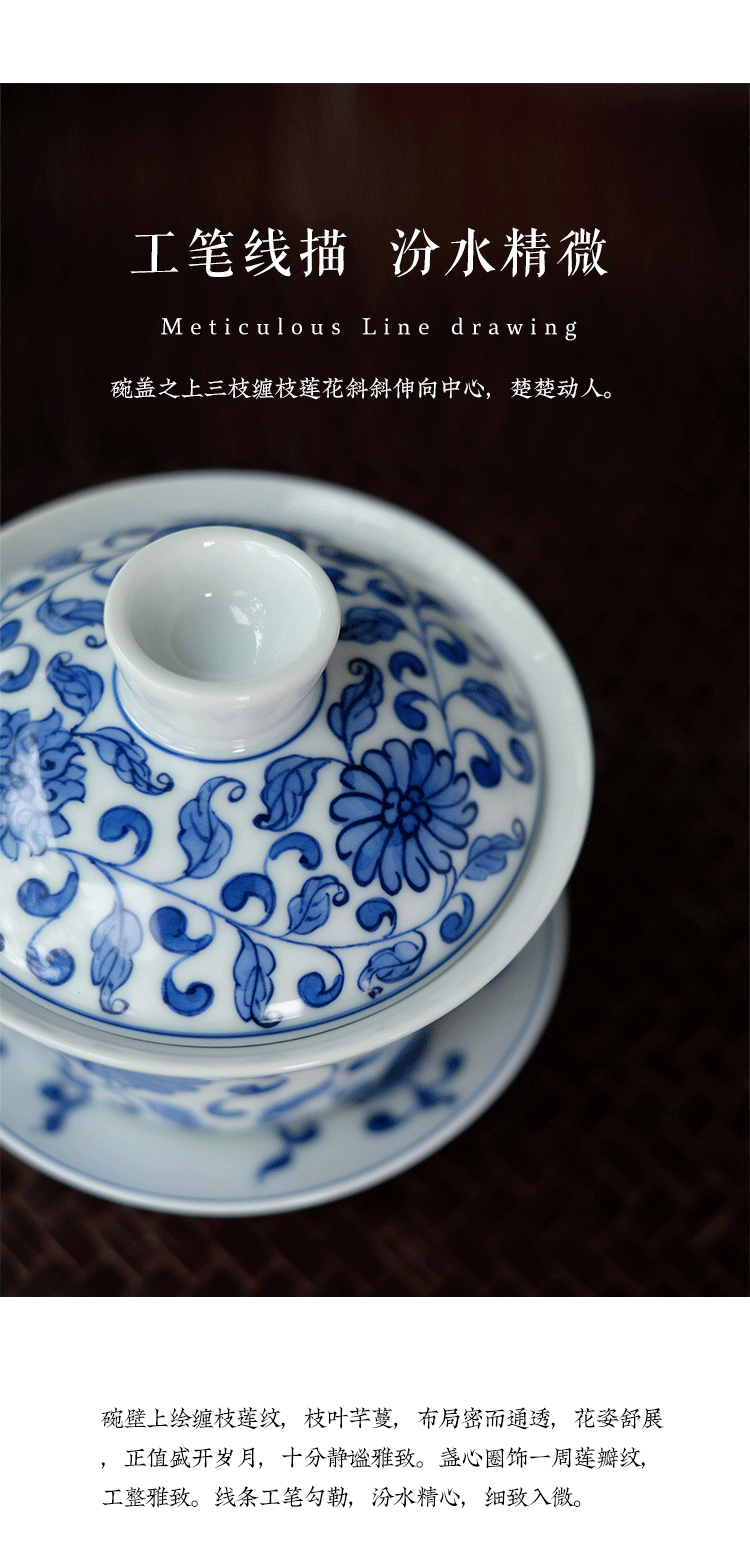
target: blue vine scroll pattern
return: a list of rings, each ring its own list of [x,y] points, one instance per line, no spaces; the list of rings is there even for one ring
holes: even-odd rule
[[[364,1057],[339,1067],[339,1082],[323,1067],[319,1085],[291,1093],[284,1076],[231,1084],[190,1078],[132,1072],[39,1049],[47,1069],[41,1068],[33,1085],[40,1102],[37,1128],[51,1135],[66,1131],[74,1114],[93,1103],[143,1123],[185,1131],[246,1136],[254,1131],[258,1147],[266,1156],[254,1173],[259,1184],[298,1160],[301,1147],[306,1160],[310,1143],[325,1137],[334,1109],[375,1142],[393,1131],[406,1132],[428,1112],[451,1110],[461,1095],[459,1079],[467,1069],[467,1053],[454,1050],[436,1055],[431,1033],[424,1028],[399,1045],[395,1053]],[[371,1068],[375,1058],[375,1073],[367,1078],[362,1072]],[[7,1045],[0,1045],[0,1056],[8,1054]]]
[[[3,961],[9,977],[86,1017],[111,1019],[132,1030],[194,1038],[285,1036],[349,1016],[400,993],[445,964],[491,917],[515,881],[528,850],[541,801],[541,752],[532,714],[515,675],[448,605],[401,574],[309,536],[281,533],[322,563],[342,599],[343,625],[315,716],[290,743],[267,754],[219,763],[187,757],[147,739],[124,715],[103,631],[103,593],[130,551],[162,535],[156,528],[136,530],[54,555],[15,582],[0,600],[0,646],[12,664],[0,676],[0,693],[14,697],[0,724],[0,850],[19,872]]]
[[[428,1109],[454,1106],[459,1095],[455,1082],[466,1066],[466,1055],[456,1050],[443,1055],[435,1070],[429,1029],[422,1029],[411,1037],[375,1078],[362,1084],[347,1100],[348,1104],[361,1110],[361,1127],[369,1135],[375,1137],[386,1134],[416,1119]],[[294,1124],[287,1120],[272,1127],[281,1146],[257,1169],[256,1178],[259,1183],[272,1174],[296,1161],[300,1149],[319,1138],[326,1123],[306,1118]]]

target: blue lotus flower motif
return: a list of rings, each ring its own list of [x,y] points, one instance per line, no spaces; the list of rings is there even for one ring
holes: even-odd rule
[[[41,855],[54,838],[70,831],[70,826],[60,810],[69,800],[85,798],[85,767],[72,761],[83,750],[63,726],[60,713],[54,710],[43,721],[31,721],[28,708],[11,715],[3,710],[0,727],[0,848],[9,859],[17,861],[21,842],[25,842],[33,855]]]
[[[404,879],[413,890],[422,891],[427,888],[431,872],[445,874],[452,865],[451,851],[467,847],[466,829],[478,815],[476,803],[466,800],[470,783],[465,773],[455,775],[453,757],[447,750],[436,753],[425,739],[416,739],[409,748],[401,739],[390,739],[380,751],[368,750],[360,764],[345,767],[340,780],[350,793],[336,798],[329,808],[333,819],[346,825],[336,840],[338,856],[350,863],[355,881],[362,886],[369,885],[377,873],[385,892],[397,895]]]

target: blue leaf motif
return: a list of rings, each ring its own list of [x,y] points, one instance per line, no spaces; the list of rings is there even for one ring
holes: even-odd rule
[[[444,918],[440,927],[440,935],[442,940],[449,943],[457,942],[470,926],[474,913],[474,905],[472,899],[466,893],[461,893],[456,896],[456,901],[461,903],[461,912],[453,912]]]
[[[19,604],[11,599],[18,597],[25,597],[37,590],[43,583],[43,577],[35,577],[10,588],[3,596],[0,602],[0,607],[4,611],[8,611]]]
[[[150,844],[152,835],[152,825],[147,816],[140,810],[124,805],[108,809],[101,816],[98,826],[98,836],[108,842],[115,842],[131,831],[136,837],[136,845],[132,860],[140,858],[147,850]]]
[[[288,907],[289,915],[289,929],[296,934],[310,934],[325,924],[329,917],[332,904],[340,906],[346,903],[349,897],[348,891],[332,874],[316,878],[312,878],[304,884],[302,891],[291,900]]]
[[[534,767],[532,759],[524,745],[517,737],[509,739],[509,749],[521,767],[519,773],[510,772],[513,778],[520,783],[528,784],[532,783],[534,776]]]
[[[332,566],[325,566],[324,569],[337,592],[344,595],[353,596],[361,595],[357,590],[347,587],[344,583],[343,578],[347,575],[345,571],[338,567]]]
[[[0,651],[8,648],[14,643],[21,629],[21,620],[18,618],[5,621],[0,628]]]
[[[284,1145],[284,1150],[266,1162],[257,1171],[256,1176],[259,1181],[268,1173],[288,1165],[292,1159],[294,1147],[298,1145],[315,1139],[319,1133],[318,1126],[314,1124],[307,1124],[301,1130],[293,1131],[287,1127],[280,1125],[276,1127],[279,1137]]]
[[[411,1075],[422,1060],[430,1042],[430,1029],[424,1028],[413,1034],[404,1048],[400,1049],[380,1075],[368,1081],[354,1093],[348,1095],[348,1101],[363,1104],[383,1095],[399,1085]]]
[[[171,1009],[184,1016],[195,1016],[209,1007],[214,997],[213,989],[208,984],[196,981],[191,983],[185,991],[181,990],[174,984],[173,974],[178,964],[169,970],[162,983],[162,998]]]
[[[355,605],[347,610],[340,636],[343,641],[356,641],[363,644],[373,644],[379,641],[391,641],[405,626],[402,619],[389,610]]]
[[[260,1179],[272,1171],[277,1170],[287,1165],[291,1162],[293,1153],[290,1146],[282,1152],[263,1164],[257,1171],[257,1178]]]
[[[58,917],[72,902],[77,892],[79,879],[77,871],[74,867],[69,873],[62,889],[56,893],[50,893],[46,884],[39,878],[29,878],[18,889],[17,900],[21,908],[28,914],[35,917]]]
[[[180,1092],[193,1092],[208,1084],[207,1081],[197,1078],[158,1075],[127,1071],[94,1062],[84,1060],[79,1062],[88,1072],[104,1078],[108,1084],[116,1086],[124,1090],[148,1091],[159,1095],[174,1095]]]
[[[484,788],[492,788],[499,784],[502,776],[502,763],[497,753],[487,739],[477,732],[474,733],[487,755],[484,760],[475,755],[470,761],[471,772],[478,783]]]
[[[29,968],[36,977],[47,984],[59,985],[67,981],[74,972],[75,964],[71,954],[64,949],[53,949],[43,960],[34,945],[30,943],[26,951],[26,961]]]
[[[242,909],[250,897],[258,897],[263,904],[264,914],[259,924],[263,924],[273,912],[275,907],[275,890],[269,879],[261,873],[242,873],[233,878],[222,887],[221,897],[225,907],[236,913]]]
[[[267,808],[267,812],[254,818],[255,826],[277,832],[287,829],[299,818],[308,796],[316,783],[318,772],[331,760],[324,758],[309,758],[298,755],[291,755],[271,762],[265,769],[265,784],[261,792],[261,799]]]
[[[209,877],[215,873],[228,853],[232,843],[232,831],[229,826],[216,816],[211,806],[211,797],[216,789],[228,781],[227,776],[218,776],[203,782],[197,796],[182,806],[179,814],[180,826],[178,839],[189,861],[183,876],[190,876],[197,879]],[[229,792],[229,800],[236,803],[245,793],[245,785],[237,781]]]
[[[104,684],[100,675],[79,664],[73,664],[71,652],[61,652],[52,658],[46,669],[46,677],[55,689],[63,703],[85,718],[98,704],[103,694]]]
[[[383,680],[381,670],[373,664],[361,659],[354,659],[347,664],[352,675],[362,681],[346,686],[339,702],[332,705],[328,712],[328,725],[335,736],[344,743],[350,754],[354,738],[371,727],[376,720],[377,708],[383,700]]]
[[[402,650],[392,653],[389,662],[389,670],[397,682],[401,683],[403,679],[403,673],[407,669],[420,678],[424,678],[427,673],[427,669],[423,661],[413,653],[409,651]]]
[[[430,702],[429,696],[415,690],[408,690],[397,695],[394,704],[394,709],[398,718],[403,725],[412,730],[421,731],[427,727],[427,718],[423,712],[415,706],[417,701]]]
[[[202,1128],[201,1122],[191,1111],[172,1104],[149,1100],[146,1105],[161,1118],[183,1128]]]
[[[460,690],[461,695],[489,715],[502,720],[515,731],[529,731],[533,724],[532,720],[516,713],[507,698],[493,682],[483,682],[473,679],[465,679]]]
[[[362,556],[358,556],[349,552],[336,547],[325,544],[319,544],[319,552],[321,556],[339,564],[346,566],[361,566],[366,563]]]
[[[449,639],[436,638],[434,642],[434,648],[443,659],[455,665],[464,665],[469,659],[470,653],[465,644],[451,631],[447,631]]]
[[[526,838],[524,825],[517,817],[511,824],[511,834],[498,834],[493,837],[477,836],[471,844],[466,864],[461,875],[468,880],[482,880],[505,869],[507,862],[508,853],[521,848]]]
[[[271,1091],[278,1090],[288,1084],[288,1076],[270,1076],[251,1082],[243,1082],[231,1085],[227,1089],[229,1094],[238,1096],[263,1095]]]
[[[319,1008],[327,1006],[340,995],[344,982],[344,975],[341,971],[336,975],[330,987],[326,987],[323,976],[315,971],[302,976],[298,983],[297,988],[300,995],[305,1004],[314,1008]]]
[[[81,555],[79,550],[75,548],[67,548],[46,556],[40,562],[44,569],[50,571],[69,567],[81,561]]]
[[[36,613],[37,620],[53,633],[60,634],[69,633],[88,625],[103,625],[103,602],[96,599],[68,598],[57,600],[50,594],[40,605]]]
[[[440,1093],[432,1088],[426,1087],[415,1086],[414,1090],[417,1101],[420,1108],[425,1109],[444,1104],[450,1104],[454,1102],[455,1098],[454,1094]]]
[[[276,965],[274,955],[264,944],[256,944],[249,935],[240,929],[241,948],[234,964],[235,1004],[240,1017],[246,1022],[252,1020],[261,1026],[271,1026],[278,1020],[278,1016],[269,1016],[266,1009],[273,993],[273,982],[271,976]]]
[[[441,1073],[428,1084],[414,1080],[420,1060],[410,1059],[400,1080],[393,1081],[391,1071],[386,1073],[390,1085],[400,1085],[410,1091],[414,1104],[410,1111],[394,1113],[381,1109],[369,1114],[365,1120],[366,1129],[375,1133],[387,1131],[413,1117],[415,1111],[423,1110],[444,1104],[449,1105],[455,1103],[457,1094],[441,1090],[445,1082],[458,1073],[464,1064],[463,1055],[456,1053],[451,1053],[443,1057]],[[376,1084],[374,1093],[365,1091],[363,1101],[370,1101],[371,1097],[382,1095]],[[429,1033],[416,1036],[429,1038]]]
[[[322,856],[322,852],[319,842],[311,836],[301,831],[295,831],[274,842],[269,851],[269,860],[275,860],[280,855],[289,850],[298,850],[300,854],[299,865],[308,870],[314,870],[320,863]]]
[[[43,1118],[43,1129],[48,1133],[57,1132],[65,1126],[69,1113],[77,1107],[86,1104],[89,1099],[90,1087],[88,1083],[80,1082],[76,1078],[73,1093],[68,1084],[46,1083],[39,1087],[39,1094],[55,1105]]]
[[[385,602],[399,606],[406,606],[409,600],[407,596],[390,588],[379,578],[372,578],[367,583],[367,590],[372,592]]]
[[[192,955],[205,949],[213,939],[211,932],[198,938],[190,938],[187,932],[187,917],[183,911],[173,906],[165,906],[154,912],[149,922],[149,927],[154,937],[160,945],[170,952],[182,955]]]
[[[402,1121],[393,1115],[386,1112],[379,1112],[368,1117],[366,1121],[366,1128],[373,1133],[385,1132],[396,1126]]]
[[[378,950],[370,959],[358,979],[358,987],[372,999],[382,994],[383,986],[398,982],[413,975],[421,962],[426,946],[425,938],[419,933],[419,942],[407,938],[396,942],[391,946]]]
[[[118,898],[111,912],[94,930],[91,937],[92,958],[91,969],[92,984],[100,986],[100,1005],[104,1011],[114,1014],[119,1014],[128,1009],[128,1003],[121,999],[114,999],[114,992],[124,984],[132,972],[134,955],[141,945],[143,938],[142,928],[136,916],[130,911],[125,909]]]
[[[436,610],[443,613],[452,613],[455,611],[447,607],[445,603],[436,598],[433,595],[420,591],[416,605],[418,610],[428,608]]]
[[[20,672],[15,674],[7,669],[0,674],[0,688],[5,693],[18,691],[25,688],[32,680],[39,664],[39,652],[32,646],[28,644],[22,647],[27,653],[26,662]],[[0,650],[8,649],[14,644],[21,629],[21,620],[17,618],[5,621],[0,629]]]
[[[379,928],[384,919],[388,919],[391,930],[395,928],[397,921],[397,913],[394,905],[382,897],[367,899],[356,911],[356,917],[361,927],[368,932],[373,932]]]
[[[330,1090],[333,1080],[330,1070],[324,1067],[324,1078],[316,1086],[294,1096],[270,1104],[264,1108],[260,1120],[264,1125],[276,1119],[281,1115],[287,1115]]]
[[[153,779],[144,749],[137,744],[129,732],[116,727],[105,727],[93,732],[77,731],[79,736],[92,742],[100,759],[112,767],[119,778],[125,783],[131,784],[140,792],[150,794],[161,794],[173,788],[174,781],[165,771]]]
[[[26,662],[20,672],[14,674],[9,670],[5,670],[0,676],[0,687],[4,693],[17,692],[27,687],[32,680],[38,667],[40,658],[37,650],[29,644],[25,644],[20,647],[28,652]]]

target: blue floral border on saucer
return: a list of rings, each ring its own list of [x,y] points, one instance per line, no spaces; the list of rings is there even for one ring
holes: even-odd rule
[[[543,1031],[555,1001],[563,973],[567,943],[567,906],[564,897],[532,941],[506,970],[469,1003],[413,1039],[375,1087],[325,1117],[296,1125],[269,1125],[237,1137],[191,1136],[176,1129],[153,1130],[148,1147],[133,1148],[134,1134],[144,1137],[144,1123],[90,1103],[87,1094],[64,1089],[39,1069],[26,1092],[26,1124],[9,1116],[0,1127],[0,1139],[12,1152],[39,1169],[85,1191],[143,1208],[199,1215],[254,1215],[304,1208],[361,1191],[407,1169],[447,1143],[483,1112],[514,1078]],[[125,1156],[120,1173],[139,1167],[166,1170],[181,1178],[190,1171],[209,1180],[223,1172],[242,1192],[234,1197],[206,1192],[205,1197],[100,1176],[85,1161],[86,1148],[105,1147],[107,1140]],[[21,1106],[10,1082],[18,1046],[12,1033],[4,1035],[5,1107]],[[515,1024],[509,1042],[502,1043],[503,1001],[510,1001]],[[32,1053],[38,1065],[46,1054],[53,1072],[56,1055],[35,1045]],[[342,1151],[352,1157],[348,1169],[341,1171]],[[49,1127],[50,1114],[64,1121]],[[23,1040],[24,1052],[28,1063],[29,1040]],[[494,1053],[498,1035],[502,1046]]]

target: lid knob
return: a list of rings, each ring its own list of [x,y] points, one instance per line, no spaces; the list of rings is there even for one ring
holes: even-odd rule
[[[138,551],[126,562],[111,585],[104,611],[104,628],[117,665],[117,687],[124,710],[145,734],[179,752],[210,759],[247,756],[272,749],[296,734],[313,712],[320,679],[339,636],[340,612],[336,593],[324,570],[293,544],[256,530],[230,526],[204,526],[169,534]]]

